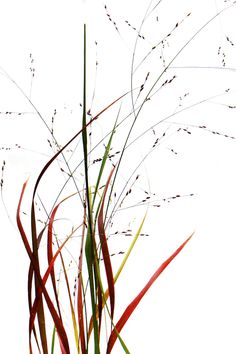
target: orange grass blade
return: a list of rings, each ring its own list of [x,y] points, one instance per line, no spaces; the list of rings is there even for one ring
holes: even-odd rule
[[[114,315],[115,300],[115,296],[114,281],[112,268],[107,241],[105,231],[103,216],[104,207],[105,199],[109,184],[113,173],[115,169],[115,167],[114,167],[111,172],[107,181],[103,195],[100,211],[98,217],[98,229],[100,240],[101,246],[104,262],[107,280],[108,285],[108,289],[110,297],[111,319],[113,319]]]
[[[193,234],[191,236],[187,238],[175,252],[164,262],[162,264],[153,275],[145,286],[141,291],[136,297],[128,306],[117,323],[111,334],[108,342],[106,354],[110,354],[120,332],[135,309],[136,308],[143,297],[155,281],[170,263],[179,253],[184,247],[191,238]]]

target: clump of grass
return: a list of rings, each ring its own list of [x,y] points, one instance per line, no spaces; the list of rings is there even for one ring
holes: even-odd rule
[[[185,197],[193,197],[194,193],[173,195],[159,199],[154,192],[143,189],[144,196],[134,201],[133,190],[140,176],[138,172],[139,168],[161,144],[173,134],[183,133],[191,136],[191,130],[195,128],[232,139],[233,137],[200,125],[182,124],[173,122],[166,128],[165,123],[181,112],[212,99],[207,98],[183,108],[182,101],[187,95],[182,96],[178,110],[148,127],[134,138],[132,136],[142,111],[153,96],[171,86],[176,81],[176,75],[169,75],[169,70],[177,57],[218,14],[201,27],[181,48],[171,60],[167,61],[163,53],[167,41],[189,15],[180,21],[164,36],[162,40],[153,46],[137,64],[135,58],[138,40],[146,41],[142,28],[145,20],[155,9],[161,1],[154,6],[150,3],[141,25],[138,29],[126,19],[125,24],[136,34],[136,39],[131,68],[131,89],[117,98],[95,115],[87,107],[87,44],[86,25],[84,25],[83,78],[83,95],[81,125],[80,130],[62,146],[57,141],[54,130],[55,110],[51,120],[51,128],[31,101],[32,84],[35,70],[31,54],[32,74],[30,96],[25,95],[23,91],[18,87],[41,119],[50,134],[49,144],[54,153],[41,170],[35,181],[28,211],[31,226],[27,231],[22,218],[22,210],[28,179],[23,185],[17,209],[17,225],[30,261],[28,277],[29,329],[29,351],[34,354],[35,350],[45,354],[59,352],[66,354],[73,352],[87,354],[111,353],[115,344],[118,340],[124,352],[130,353],[122,336],[122,329],[149,289],[160,275],[189,242],[193,233],[154,271],[152,275],[133,300],[119,316],[115,315],[116,303],[116,284],[139,237],[147,235],[143,230],[149,206],[160,207],[162,203],[167,203]],[[117,211],[125,212],[134,207],[143,209],[135,231],[127,229],[121,231],[125,236],[133,236],[127,251],[118,253],[123,257],[118,267],[114,270],[109,242],[113,229],[120,229],[120,225],[115,226]],[[133,169],[121,187],[117,189],[125,155],[148,132],[153,134],[148,150]],[[161,51],[162,69],[154,79],[149,71],[143,75],[139,85],[134,85],[134,76],[139,69],[157,49]],[[96,123],[101,121],[111,111],[113,115],[116,107],[116,115],[107,134],[93,147],[92,135],[96,130]],[[62,184],[48,209],[46,195],[45,200],[40,196],[43,189],[47,195],[60,177]],[[120,119],[121,104],[129,95],[131,99],[131,113]],[[119,34],[119,27],[105,5],[106,16]],[[59,174],[53,175],[50,185],[46,177],[57,163],[59,167]],[[131,121],[130,126],[119,136],[121,126],[127,122],[128,117]],[[39,204],[45,215],[44,220],[40,222]],[[67,229],[62,221],[74,219]],[[3,186],[4,160],[2,167],[1,189]],[[117,139],[121,141],[116,149],[114,146]],[[170,152],[177,156],[178,152],[171,148]],[[156,131],[163,122],[162,128]],[[69,183],[73,191],[68,188]],[[17,84],[8,76],[13,83]]]
[[[157,278],[182,249],[189,240],[191,236],[160,266],[137,296],[128,306],[117,323],[114,322],[115,300],[115,284],[140,234],[145,220],[144,216],[133,240],[116,274],[113,274],[111,259],[107,239],[106,225],[107,215],[111,202],[111,192],[113,188],[124,150],[117,164],[113,165],[101,193],[98,193],[100,186],[111,152],[111,146],[117,125],[117,119],[112,130],[101,161],[94,190],[90,184],[88,142],[87,128],[113,105],[119,101],[124,95],[113,102],[97,115],[87,122],[86,95],[86,26],[84,26],[84,89],[82,127],[80,131],[71,139],[49,160],[40,173],[34,187],[31,206],[31,247],[21,220],[21,206],[27,182],[23,186],[17,212],[17,223],[22,239],[30,260],[30,265],[28,283],[30,319],[29,324],[30,352],[33,352],[31,340],[33,334],[38,347],[42,347],[43,353],[48,353],[48,331],[45,313],[45,305],[49,311],[55,328],[52,333],[52,341],[51,352],[54,352],[55,338],[56,333],[62,353],[70,353],[69,341],[64,322],[59,297],[60,290],[56,283],[55,269],[56,263],[60,261],[65,280],[74,334],[75,346],[78,353],[88,353],[90,336],[93,331],[94,337],[93,344],[95,353],[100,353],[101,332],[103,319],[103,311],[107,312],[110,322],[110,333],[106,351],[109,354],[118,338],[125,352],[129,353],[120,333],[123,327],[145,294]],[[79,226],[74,228],[62,243],[53,236],[55,219],[58,208],[75,194],[68,196],[55,205],[48,216],[48,221],[41,231],[37,232],[37,219],[35,205],[35,198],[42,179],[53,163],[63,152],[81,133],[82,137],[84,174],[84,186],[82,190],[77,192],[81,199],[83,210],[83,217]],[[75,286],[75,302],[73,304],[68,273],[65,264],[63,250],[76,231],[82,229],[81,241],[79,254],[77,279]],[[48,266],[42,276],[41,268],[41,255],[39,249],[44,233],[47,233],[47,252]],[[49,278],[51,278],[53,293],[49,294],[47,287]],[[37,317],[39,335],[36,330],[35,321]],[[84,274],[84,267],[86,265],[87,281]],[[57,246],[57,251],[53,251],[54,242]],[[110,188],[110,196],[106,196]],[[91,318],[89,322],[89,312],[91,312]],[[103,266],[105,271],[104,276],[102,270]],[[88,292],[90,296],[88,300]]]

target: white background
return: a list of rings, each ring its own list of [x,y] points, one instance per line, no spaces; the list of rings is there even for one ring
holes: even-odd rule
[[[235,275],[235,185],[236,171],[235,164],[236,140],[225,136],[236,137],[235,109],[227,107],[236,105],[235,88],[235,71],[231,70],[235,62],[235,48],[225,37],[236,43],[234,27],[236,10],[234,5],[208,25],[181,53],[171,66],[176,67],[197,66],[209,69],[170,69],[157,86],[176,75],[176,79],[157,93],[142,111],[131,141],[143,131],[164,118],[183,108],[210,97],[220,95],[177,115],[154,128],[156,136],[161,136],[166,130],[167,136],[145,161],[140,170],[141,178],[133,199],[138,202],[144,197],[143,188],[156,195],[158,199],[194,193],[194,197],[183,197],[168,203],[162,202],[159,209],[150,205],[144,231],[150,236],[141,238],[130,259],[123,277],[117,284],[117,318],[160,264],[195,230],[195,235],[183,251],[161,276],[143,300],[122,333],[131,354],[152,353],[192,353],[235,353],[236,304]],[[3,195],[10,219],[1,204],[1,246],[0,250],[1,280],[0,306],[1,322],[1,346],[5,353],[27,353],[27,275],[28,259],[15,225],[15,212],[22,184],[29,174],[32,188],[34,179],[52,153],[47,143],[49,135],[33,108],[13,81],[29,96],[48,123],[56,108],[58,113],[55,119],[55,134],[62,145],[80,126],[81,110],[79,104],[82,100],[83,22],[87,21],[88,41],[88,108],[91,103],[95,80],[95,62],[98,61],[95,96],[91,110],[94,115],[117,97],[130,89],[131,62],[137,33],[132,27],[139,28],[148,6],[148,1],[86,1],[9,1],[1,3],[0,40],[1,47],[0,66],[0,125],[0,163],[5,160]],[[146,40],[139,39],[135,59],[137,63],[165,36],[179,23],[178,27],[167,40],[163,53],[167,64],[199,28],[224,7],[231,5],[232,1],[163,1],[146,21],[141,31]],[[148,152],[155,140],[154,132],[150,131],[129,148],[121,175],[125,181],[139,160]],[[153,52],[134,75],[134,87],[141,86],[148,71],[150,75],[148,84],[150,88],[163,68],[160,51]],[[115,220],[118,229],[121,219],[124,227],[136,229],[145,208],[128,208],[124,218],[119,219],[119,212]],[[111,115],[98,122],[96,127],[102,137],[119,110],[117,105]],[[125,250],[130,240],[114,240],[115,251]],[[129,119],[120,131],[121,138],[129,125]],[[190,130],[191,135],[183,131],[177,132],[179,127]],[[117,354],[122,352],[118,344],[113,351]],[[7,112],[27,112],[21,115],[3,113]],[[35,69],[35,78],[31,77],[30,67]],[[131,101],[124,101],[124,113]],[[114,259],[115,266],[121,259],[117,255]],[[208,130],[199,129],[204,124]],[[158,4],[152,1],[151,8]],[[31,63],[30,52],[35,62]],[[230,87],[229,95],[224,93]],[[127,205],[133,204],[131,198]]]

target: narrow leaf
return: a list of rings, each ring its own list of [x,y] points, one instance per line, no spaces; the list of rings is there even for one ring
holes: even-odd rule
[[[146,214],[145,214],[139,227],[131,244],[127,252],[126,253],[124,258],[119,268],[114,277],[114,283],[116,282],[120,275],[127,261],[130,254],[133,249],[136,242],[141,232],[144,222],[145,222]],[[103,306],[104,308],[105,301],[108,299],[109,295],[109,289],[107,289],[104,294],[103,299],[104,297]],[[93,325],[92,318],[90,319],[88,335],[90,337],[93,327]],[[98,310],[97,312],[97,317],[98,315]]]
[[[128,306],[117,323],[110,336],[108,343],[106,354],[110,354],[113,347],[117,339],[117,337],[120,332],[133,312],[136,308],[143,297],[155,281],[170,263],[179,253],[184,247],[191,238],[193,234],[191,236],[187,238],[175,252],[164,262],[162,264],[153,275],[145,286],[141,291],[136,297]]]
[[[107,241],[105,231],[103,216],[103,214],[105,199],[109,184],[113,173],[115,169],[115,167],[114,167],[111,172],[107,181],[104,192],[101,206],[98,218],[98,228],[101,245],[102,252],[103,256],[106,273],[107,280],[108,284],[108,289],[110,297],[111,317],[113,320],[114,313],[115,299],[115,295],[114,282],[112,268]]]
[[[59,338],[62,344],[64,350],[66,354],[70,353],[69,345],[66,333],[62,323],[57,313],[48,293],[44,285],[43,280],[40,275],[37,262],[34,255],[31,250],[27,237],[22,224],[20,216],[21,208],[22,201],[26,186],[27,182],[27,180],[23,185],[18,205],[17,209],[17,213],[16,217],[17,221],[17,225],[25,247],[32,264],[35,273],[35,277],[37,277],[39,283],[40,289],[42,289],[47,305],[55,324]],[[30,344],[30,352],[32,352],[31,343]],[[36,290],[36,297],[37,295],[37,291],[39,291],[39,287]]]

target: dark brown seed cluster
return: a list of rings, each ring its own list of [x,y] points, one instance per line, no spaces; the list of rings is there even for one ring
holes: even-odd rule
[[[106,15],[109,21],[112,23],[116,30],[117,31],[119,32],[119,30],[117,26],[117,24],[112,18],[110,14],[107,9],[107,8],[106,4],[104,7],[106,11]]]
[[[225,62],[226,55],[224,50],[223,52],[222,46],[219,46],[218,51],[218,56],[222,57],[221,58],[221,63],[224,68],[226,65],[226,60]]]
[[[231,46],[234,46],[234,44],[227,35],[226,37],[227,42],[228,41]]]
[[[2,146],[1,145],[0,150],[3,150],[8,151],[14,149],[18,149],[22,147],[18,144],[15,144],[15,145],[11,147],[7,146]]]
[[[32,112],[23,112],[9,111],[0,111],[0,115],[10,116],[14,115],[12,116],[17,115],[19,116],[30,113]]]
[[[144,191],[146,195],[147,194],[149,195],[146,197],[140,202],[136,205],[142,205],[148,203],[153,206],[158,207],[160,207],[162,202],[166,203],[170,203],[171,200],[174,200],[178,198],[190,197],[194,196],[194,193],[179,195],[181,194],[176,194],[176,195],[164,198],[159,199],[155,199],[156,196],[158,196],[154,193],[150,193],[146,191]],[[153,204],[155,202],[156,202],[156,201],[160,202],[156,204],[157,203]],[[149,200],[153,198],[155,200]]]
[[[123,236],[130,237],[134,235],[133,231],[131,230],[133,229],[129,229],[121,231],[116,231],[113,235]],[[146,237],[150,235],[146,233],[145,233],[140,233],[140,236],[144,236]]]
[[[142,92],[144,88],[150,74],[150,72],[148,72],[146,76],[143,84],[141,84],[139,93],[141,93],[141,90]]]
[[[1,168],[2,171],[0,184],[1,188],[2,189],[4,181],[4,173],[6,162],[7,161],[3,160],[2,169]]]
[[[159,146],[159,144],[161,141],[166,135],[166,131],[164,132],[163,132],[161,137],[156,138],[154,144],[153,143],[152,148],[155,148],[158,144]]]
[[[177,78],[177,76],[175,75],[170,79],[165,80],[163,84],[162,83],[162,87],[173,82],[173,80]]]
[[[139,33],[136,27],[132,26],[128,20],[125,20],[125,23],[137,33],[139,38],[143,39],[144,41],[145,39],[145,37]]]
[[[35,75],[35,73],[34,60],[31,52],[29,56],[30,60],[30,67],[29,67],[32,77],[33,79]]]
[[[227,138],[235,140],[236,138],[235,136],[233,136],[226,134],[207,128],[207,126],[203,125],[197,127],[200,129],[204,129],[204,130],[209,132],[215,135],[221,136]]]
[[[57,113],[57,111],[55,108],[51,119],[51,134],[54,135],[54,123],[55,117]]]

